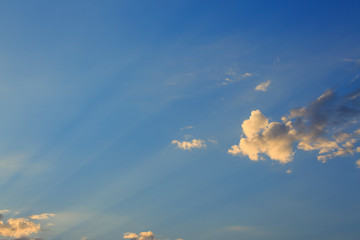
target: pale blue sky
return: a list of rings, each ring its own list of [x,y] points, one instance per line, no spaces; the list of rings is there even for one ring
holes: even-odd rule
[[[0,231],[0,239],[92,240],[99,239],[123,239],[124,233],[153,232],[156,239],[213,240],[227,239],[232,240],[330,240],[334,239],[357,240],[360,236],[358,225],[360,218],[360,170],[356,162],[360,157],[355,130],[360,128],[358,92],[360,88],[360,4],[356,1],[207,1],[5,1],[0,1],[0,108],[3,114],[0,120],[0,212],[3,216]],[[281,150],[285,154],[293,154],[287,164],[276,158],[280,151],[270,154],[272,139],[263,129],[259,131],[259,161],[252,161],[238,141],[245,138],[257,141],[255,136],[246,136],[242,124],[257,109],[271,122],[282,122],[281,118],[297,107],[307,107],[306,114],[293,119],[295,133],[281,135],[276,141],[290,141],[291,149]],[[316,158],[322,147],[306,151],[296,145],[302,141],[315,145],[325,139],[333,139],[341,132],[351,133],[352,147],[339,146],[330,150],[335,152],[342,148],[349,152],[340,156],[333,155],[324,164]],[[10,218],[29,221],[27,226],[42,226],[29,234],[20,229],[8,231]],[[313,126],[320,117],[326,122],[319,134],[304,141]],[[328,90],[333,93],[324,103],[317,99]],[[56,214],[43,220],[32,217],[44,213]],[[241,152],[234,156],[227,151],[237,145]],[[269,83],[260,91],[254,90],[261,83]]]

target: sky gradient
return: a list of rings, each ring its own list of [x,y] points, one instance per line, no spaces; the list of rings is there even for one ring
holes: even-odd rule
[[[5,240],[121,240],[264,240],[358,240],[360,236],[360,34],[360,1],[249,1],[189,1],[142,1],[89,1],[2,0],[0,5],[0,108],[3,113],[0,121],[0,239]]]

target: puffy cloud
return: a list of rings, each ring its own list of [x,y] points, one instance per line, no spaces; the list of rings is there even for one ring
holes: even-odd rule
[[[174,140],[170,143],[178,145],[177,146],[177,147],[183,150],[190,150],[194,148],[205,148],[206,146],[205,141],[200,139],[194,139],[190,141],[185,141],[181,142],[177,140]]]
[[[7,222],[1,221],[0,222],[0,235],[7,237],[14,237],[16,238],[25,237],[29,235],[34,233],[38,233],[40,230],[40,224],[37,224],[33,222],[26,218],[9,218]]]
[[[268,155],[271,159],[276,160],[282,163],[286,163],[292,160],[293,156],[292,145],[294,141],[293,131],[288,123],[287,124],[276,122],[269,123],[267,118],[258,110],[252,112],[250,118],[244,121],[242,125],[243,131],[246,136],[245,138],[241,138],[239,145],[232,146],[230,150],[228,150],[229,153],[235,155],[241,154],[246,155],[253,161],[258,161],[260,152]]]
[[[56,214],[48,213],[42,213],[44,214],[34,215],[33,215],[28,218],[32,219],[43,220],[51,218],[49,217],[54,217],[55,215]]]
[[[360,159],[356,161],[356,164],[357,168],[360,168]]]
[[[123,236],[124,239],[133,240],[161,240],[156,238],[153,232],[152,231],[148,231],[146,232],[140,232],[139,234],[130,232],[124,233]],[[185,239],[179,238],[175,240],[183,240]],[[169,238],[165,238],[165,240],[170,240]]]
[[[267,81],[260,84],[255,87],[255,90],[258,91],[267,91],[267,89],[271,82],[272,81],[268,80]]]
[[[253,111],[248,119],[243,122],[242,127],[245,137],[241,138],[239,144],[231,147],[227,152],[234,155],[242,154],[247,156],[252,160],[256,161],[262,159],[258,154],[264,154],[268,156],[273,160],[283,163],[287,163],[293,159],[294,152],[293,147],[297,142],[297,148],[306,151],[318,151],[318,160],[324,162],[335,157],[351,155],[360,151],[359,147],[355,146],[359,139],[360,129],[354,130],[354,125],[358,124],[360,116],[360,88],[344,96],[338,96],[331,90],[327,91],[307,107],[293,109],[287,116],[282,117],[282,122],[271,122],[258,110]]]
[[[128,232],[129,233],[124,233],[123,239],[124,237],[124,239],[135,240],[155,240],[154,235],[154,233],[150,231],[146,232],[140,232],[139,234]]]
[[[30,237],[30,235],[38,233],[41,229],[41,225],[32,221],[34,219],[38,219],[40,220],[55,216],[55,214],[46,213],[38,215],[33,215],[28,217],[10,218],[6,221],[2,220],[4,219],[3,213],[7,213],[12,212],[9,210],[2,210],[0,216],[1,214],[0,223],[0,236],[9,237],[13,237],[19,240],[40,240],[43,238]],[[14,212],[15,216],[20,212]],[[48,226],[52,226],[49,223]]]

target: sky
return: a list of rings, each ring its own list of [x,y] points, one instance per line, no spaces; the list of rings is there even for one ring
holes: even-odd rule
[[[122,240],[289,240],[358,240],[360,236],[360,55],[360,5],[359,1],[258,0],[225,1],[113,0],[96,1],[92,0],[53,1],[37,0],[1,0],[0,5],[0,178],[0,240]]]

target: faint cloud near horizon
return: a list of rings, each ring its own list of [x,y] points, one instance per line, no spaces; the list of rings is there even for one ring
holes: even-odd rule
[[[151,231],[146,231],[148,232],[140,232],[139,234],[131,232],[124,233],[123,235],[123,239],[134,240],[161,240],[157,238],[155,238],[155,234]],[[185,239],[179,238],[175,239],[178,240],[183,240]],[[165,240],[170,240],[169,238],[165,238]]]
[[[246,226],[240,225],[238,226],[230,226],[225,228],[226,231],[237,232],[242,235],[252,235],[265,236],[270,234],[270,233],[259,227],[251,226]]]

